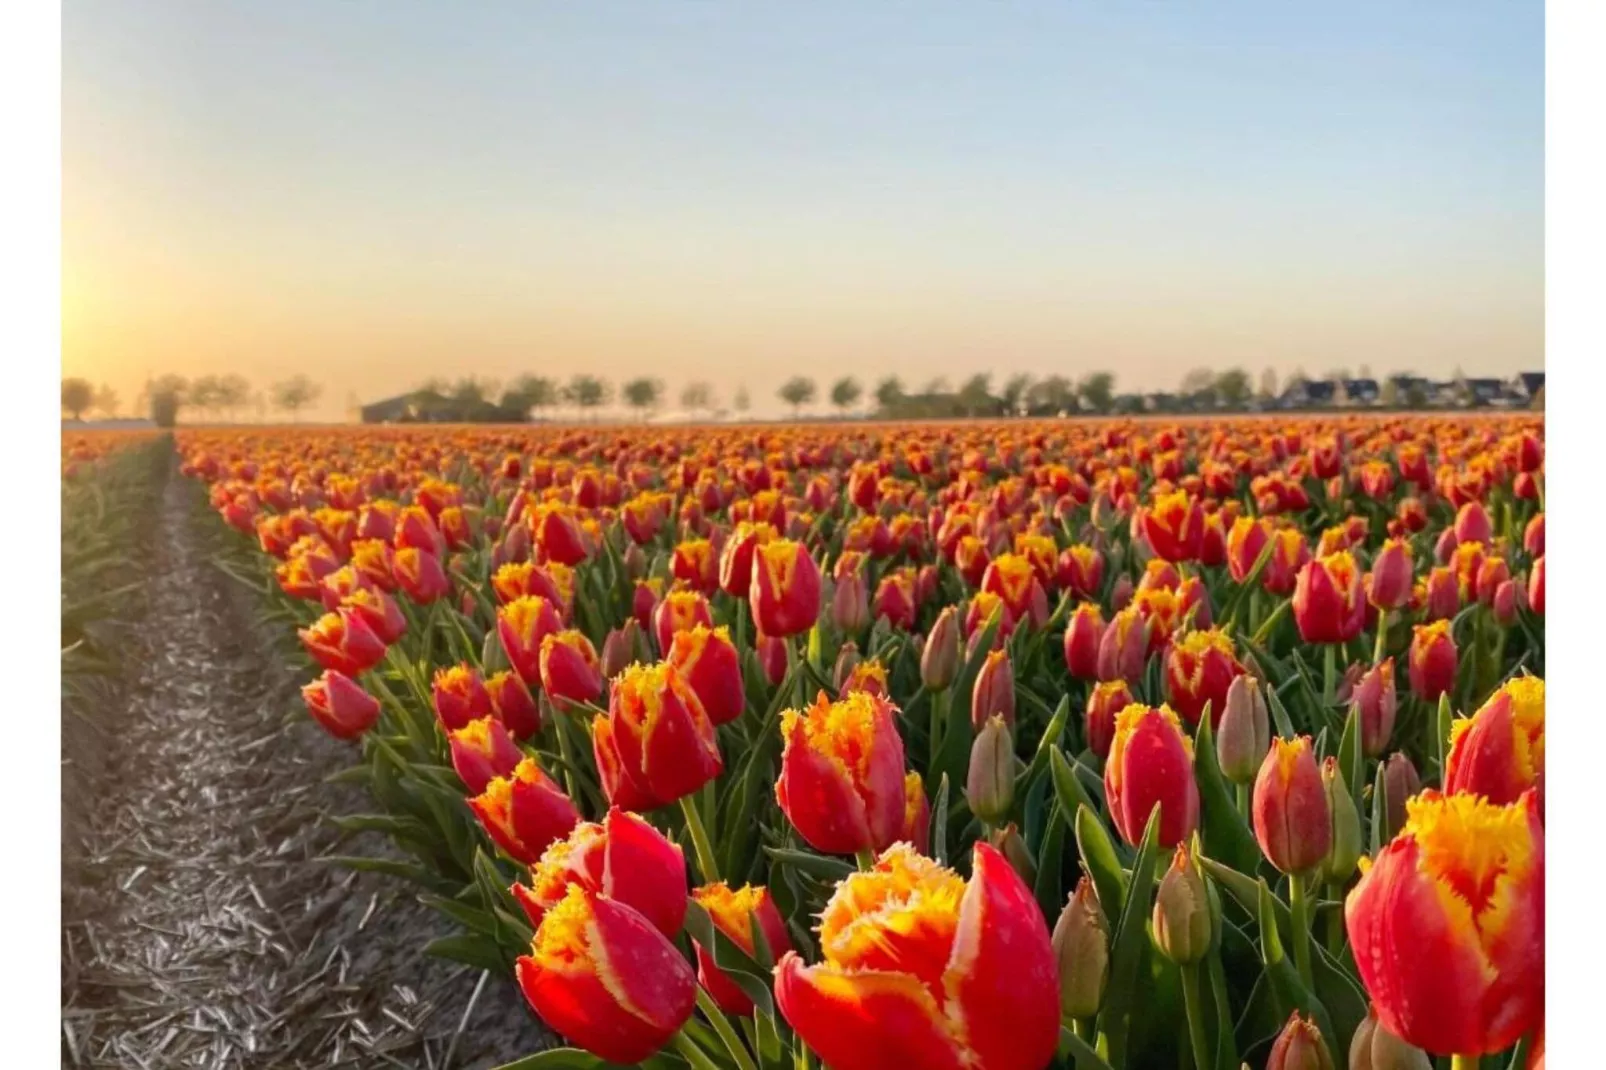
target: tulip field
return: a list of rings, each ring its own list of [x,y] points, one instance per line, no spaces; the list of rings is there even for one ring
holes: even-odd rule
[[[1158,420],[712,426],[216,428],[177,431],[178,464],[228,535],[218,559],[303,654],[305,713],[350,749],[345,782],[369,800],[340,827],[388,836],[397,851],[327,860],[408,884],[454,928],[419,950],[516,985],[555,1046],[504,1054],[508,1068],[945,1070],[1532,1067],[1544,1062],[1544,422],[1527,412],[1484,415],[1320,415]]]

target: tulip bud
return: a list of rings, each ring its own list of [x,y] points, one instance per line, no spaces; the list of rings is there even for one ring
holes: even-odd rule
[[[1208,952],[1212,940],[1213,924],[1206,887],[1185,844],[1178,843],[1172,864],[1160,882],[1152,917],[1154,943],[1167,958],[1181,966],[1200,962]]]
[[[1488,544],[1493,536],[1491,520],[1485,507],[1479,502],[1475,501],[1464,504],[1458,513],[1452,530],[1457,543],[1479,543]]]
[[[1381,778],[1386,794],[1386,824],[1384,840],[1392,840],[1404,826],[1406,818],[1406,801],[1419,793],[1422,789],[1420,778],[1410,758],[1401,751],[1391,756],[1382,766]]]
[[[1218,762],[1224,775],[1234,784],[1245,785],[1253,782],[1271,744],[1269,713],[1258,679],[1246,673],[1235,678],[1227,691],[1225,706],[1217,731],[1216,741]]]
[[[1376,758],[1382,753],[1391,738],[1397,715],[1397,694],[1394,681],[1394,660],[1390,658],[1365,672],[1352,691],[1351,700],[1358,708],[1360,719],[1360,734],[1363,753],[1369,758]]]
[[[1073,613],[1065,631],[1063,645],[1064,659],[1068,670],[1073,679],[1094,680],[1097,676],[1099,646],[1104,630],[1102,614],[1097,604],[1084,601]]]
[[[832,622],[839,631],[847,635],[856,635],[870,623],[870,614],[867,594],[862,573],[855,569],[841,574],[836,578],[831,601]]]
[[[1123,574],[1117,578],[1112,588],[1111,597],[1111,610],[1118,613],[1129,605],[1134,595],[1135,587],[1130,575]]]
[[[940,613],[928,634],[921,658],[921,669],[922,681],[928,690],[934,693],[942,692],[952,685],[957,674],[960,645],[959,626],[956,606],[947,606]]]
[[[854,670],[860,663],[861,659],[857,644],[850,640],[843,643],[840,649],[834,666],[832,678],[836,692],[841,693]]]
[[[1310,871],[1328,855],[1332,840],[1331,819],[1322,780],[1308,736],[1288,740],[1275,738],[1255,781],[1252,810],[1254,833],[1263,853],[1281,873],[1300,874]]]
[[[756,640],[755,648],[766,679],[773,688],[779,686],[785,678],[788,668],[788,652],[785,640],[777,637],[759,635]]]
[[[1062,1016],[1074,1019],[1092,1018],[1100,1009],[1109,971],[1109,929],[1091,880],[1084,875],[1055,924],[1052,935],[1052,943],[1057,957]]]
[[[1460,596],[1458,584],[1455,574],[1450,568],[1442,566],[1433,569],[1429,574],[1425,584],[1425,615],[1427,620],[1446,620],[1454,617],[1460,608]]]
[[[1405,543],[1398,539],[1388,539],[1384,544],[1373,563],[1368,594],[1369,599],[1374,606],[1384,610],[1398,609],[1406,604],[1411,594],[1413,565],[1410,551]]]
[[[992,825],[1008,814],[1014,799],[1015,768],[1016,763],[1012,733],[1002,716],[991,715],[973,742],[966,784],[966,797],[972,812],[986,824]]]
[[[1531,557],[1536,558],[1544,555],[1545,533],[1545,516],[1542,512],[1534,516],[1525,527],[1523,541],[1524,551]]]
[[[1002,717],[1006,724],[1013,725],[1016,716],[1014,675],[1012,663],[1007,652],[997,649],[987,655],[976,678],[972,694],[971,717],[973,727],[979,731],[988,719],[996,715]]]
[[[1320,872],[1322,879],[1329,883],[1341,885],[1346,883],[1354,873],[1359,859],[1363,853],[1361,824],[1352,794],[1345,783],[1336,758],[1329,755],[1322,763],[1321,776],[1329,811],[1332,833],[1328,852],[1321,864]]]
[[[1408,657],[1408,670],[1412,692],[1427,702],[1432,703],[1453,687],[1458,665],[1458,654],[1448,620],[1438,620],[1428,624],[1416,626]]]
[[[1545,557],[1541,554],[1534,562],[1529,576],[1526,601],[1532,612],[1538,615],[1544,615],[1545,593]]]
[[[1017,827],[1013,822],[1000,829],[994,829],[988,838],[988,842],[1001,853],[1028,887],[1034,884],[1036,876],[1035,862]]]
[[[1348,1057],[1348,1070],[1431,1070],[1432,1064],[1425,1053],[1391,1033],[1378,1022],[1375,1011],[1369,1008],[1368,1015],[1356,1029],[1350,1045]]]
[[[1509,628],[1516,624],[1519,612],[1525,602],[1524,587],[1519,579],[1505,579],[1495,590],[1492,602],[1492,612],[1500,627]]]
[[[379,702],[348,676],[334,670],[325,670],[321,677],[302,688],[302,695],[309,712],[331,735],[344,740],[357,739],[378,721],[381,711]]]
[[[1322,1036],[1313,1020],[1300,1018],[1297,1009],[1292,1014],[1274,1043],[1267,1061],[1267,1070],[1334,1070],[1333,1061]]]
[[[1100,642],[1097,663],[1098,677],[1103,680],[1125,679],[1133,682],[1141,678],[1147,660],[1150,641],[1148,623],[1138,608],[1132,607],[1118,612],[1105,630]]]
[[[1102,760],[1107,760],[1115,734],[1116,720],[1121,711],[1136,702],[1128,685],[1124,680],[1098,682],[1090,690],[1084,723],[1086,743],[1089,749]]]
[[[635,618],[627,618],[624,625],[609,632],[605,638],[600,660],[601,673],[604,679],[610,681],[620,673],[635,660],[636,640],[640,630]]]
[[[626,576],[632,580],[640,580],[646,576],[648,568],[648,563],[645,553],[640,546],[632,542],[626,549],[622,556],[622,561]]]

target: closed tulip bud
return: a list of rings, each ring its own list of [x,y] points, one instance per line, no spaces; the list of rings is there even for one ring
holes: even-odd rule
[[[544,1023],[574,1044],[612,1063],[637,1064],[666,1045],[695,1011],[696,977],[681,952],[639,913],[627,905],[573,885],[560,904],[546,915],[527,954],[516,961],[516,978],[528,1001]],[[618,963],[629,963],[629,969],[618,970]]]
[[[853,570],[836,578],[831,600],[832,624],[844,635],[857,635],[870,623],[870,609],[863,576],[858,570]],[[913,604],[908,603],[908,618],[913,618]],[[881,590],[877,591],[878,606],[882,601]],[[900,623],[904,617],[900,614],[895,623]]]
[[[1023,881],[1029,886],[1035,882],[1036,876],[1035,860],[1015,824],[1011,823],[1003,827],[992,829],[988,837],[988,843],[1000,852]]]
[[[973,728],[978,732],[990,717],[1001,716],[1007,725],[1014,725],[1016,713],[1013,665],[1006,651],[996,650],[988,653],[975,679],[970,712]]]
[[[1101,1007],[1109,972],[1110,954],[1110,936],[1107,922],[1090,878],[1083,876],[1059,917],[1052,932],[1052,944],[1057,957],[1062,1017],[1079,1019],[1092,1018]]]
[[[1299,875],[1314,869],[1327,855],[1332,843],[1332,821],[1322,780],[1308,736],[1288,740],[1275,737],[1254,785],[1252,809],[1254,832],[1263,853],[1280,872]]]
[[[1475,582],[1475,593],[1478,601],[1485,606],[1492,606],[1499,587],[1510,580],[1510,568],[1503,557],[1491,556],[1484,558],[1479,566]]]
[[[1427,621],[1452,619],[1459,610],[1461,602],[1458,582],[1453,569],[1443,566],[1432,569],[1425,582],[1424,601],[1424,611]]]
[[[761,931],[773,959],[777,959],[792,949],[791,939],[784,920],[766,888],[748,885],[734,890],[720,882],[695,889],[691,896],[707,913],[716,928],[750,957],[755,955],[757,946],[753,933],[754,924]],[[711,949],[695,942],[699,982],[724,1013],[743,1017],[754,1014],[754,1002],[716,963]]]
[[[1422,786],[1417,770],[1407,755],[1402,752],[1396,752],[1380,768],[1379,777],[1386,793],[1385,839],[1392,839],[1404,825],[1406,818],[1406,801],[1421,792]]]
[[[1365,672],[1353,688],[1350,700],[1358,707],[1360,720],[1360,734],[1363,753],[1369,758],[1377,758],[1387,746],[1392,736],[1397,716],[1397,693],[1394,678],[1394,665],[1392,657]]]
[[[1534,516],[1525,527],[1523,541],[1524,552],[1532,558],[1543,557],[1545,542],[1545,516],[1542,512]]]
[[[600,670],[604,679],[610,681],[636,660],[636,639],[641,632],[634,618],[628,618],[622,627],[613,629],[606,635],[600,657]]]
[[[724,771],[714,728],[695,692],[670,662],[661,662],[653,666],[631,665],[613,682],[607,714],[595,717],[592,735],[594,756],[604,791],[612,805],[627,809],[653,809],[673,802],[697,790]]]
[[[1013,739],[1009,727],[1001,716],[992,715],[974,739],[966,783],[966,798],[972,812],[986,824],[995,824],[1009,813],[1014,800],[1015,770],[1016,762]]]
[[[698,626],[713,627],[711,608],[706,597],[699,592],[692,590],[676,590],[668,593],[658,604],[653,614],[652,627],[660,655],[667,656],[676,633],[691,630]]]
[[[821,577],[816,563],[802,544],[791,540],[776,539],[755,547],[749,596],[754,620],[765,636],[786,637],[808,631],[820,617]]]
[[[392,566],[397,585],[418,605],[430,605],[450,591],[450,583],[445,574],[439,557],[426,550],[412,547],[402,547],[394,551]]]
[[[1354,873],[1359,859],[1363,853],[1361,824],[1352,794],[1345,782],[1335,757],[1329,756],[1323,760],[1321,771],[1322,782],[1327,801],[1332,831],[1329,851],[1321,863],[1320,872],[1322,879],[1331,884],[1345,884]]]
[[[1407,803],[1407,820],[1400,834],[1382,849],[1345,901],[1345,922],[1360,979],[1375,1003],[1379,1024],[1405,1041],[1428,1052],[1475,1056],[1503,1051],[1542,1024],[1544,1012],[1545,927],[1544,829],[1532,795],[1504,807],[1468,793],[1446,796],[1429,789]]]
[[[904,779],[905,798],[903,826],[899,841],[912,845],[917,853],[928,854],[931,819],[930,807],[919,772],[909,772]]]
[[[558,562],[571,567],[584,561],[589,555],[589,545],[572,508],[558,502],[534,507],[527,513],[534,544],[541,549],[544,559]]]
[[[535,865],[551,844],[568,836],[579,822],[579,815],[572,801],[544,771],[533,757],[523,757],[510,775],[494,777],[479,795],[468,799],[469,806],[491,839],[510,857],[524,865]]]
[[[1115,734],[1104,770],[1106,800],[1112,823],[1127,844],[1137,845],[1156,806],[1161,810],[1157,843],[1167,849],[1183,842],[1199,827],[1200,800],[1193,769],[1193,747],[1176,714],[1167,706],[1152,708],[1133,703],[1117,716]]]
[[[1534,561],[1529,578],[1526,601],[1531,611],[1536,614],[1543,616],[1544,612],[1545,583],[1544,579],[1545,565],[1545,559],[1542,554]]]
[[[1128,684],[1122,680],[1097,682],[1090,690],[1085,712],[1084,731],[1087,746],[1101,761],[1107,759],[1113,741],[1118,715],[1135,701]]]
[[[350,607],[342,607],[337,611],[326,614],[298,633],[306,652],[326,669],[354,677],[378,664],[385,657],[386,645],[356,610]]]
[[[1434,556],[1436,561],[1441,565],[1449,562],[1454,555],[1458,542],[1455,532],[1453,528],[1447,528],[1442,530],[1435,543]]]
[[[1412,692],[1426,702],[1434,702],[1453,687],[1458,665],[1458,655],[1448,620],[1437,620],[1428,624],[1416,626],[1408,657],[1409,676]]]
[[[677,632],[673,638],[667,659],[681,674],[697,695],[711,722],[717,726],[735,721],[747,707],[738,653],[725,627],[713,628],[699,625],[687,631]]]
[[[594,702],[601,695],[604,685],[597,654],[590,640],[578,630],[569,629],[549,634],[543,639],[540,650],[539,667],[542,686],[556,708],[562,709],[571,704]]]
[[[755,649],[766,679],[772,687],[777,687],[783,682],[788,670],[788,652],[785,640],[774,637],[758,635],[755,642]]]
[[[1152,917],[1153,937],[1157,948],[1171,961],[1184,966],[1201,962],[1208,952],[1213,938],[1213,921],[1206,887],[1186,845],[1179,842],[1176,847],[1171,865],[1159,883]]]
[[[1060,586],[1080,598],[1095,599],[1101,594],[1104,571],[1104,557],[1095,547],[1079,543],[1062,551],[1057,562],[1056,577]]]
[[[523,680],[512,670],[503,670],[485,679],[484,687],[490,699],[493,713],[517,740],[527,740],[540,732],[542,722],[540,709]]]
[[[844,643],[839,650],[837,659],[834,665],[832,679],[835,688],[839,694],[843,691],[848,680],[854,670],[860,663],[860,654],[856,643],[849,641]]]
[[[1508,628],[1513,627],[1517,622],[1520,611],[1525,602],[1524,587],[1520,579],[1506,579],[1496,588],[1492,603],[1492,612],[1496,621],[1501,627]]]
[[[1129,606],[1134,596],[1135,588],[1132,578],[1124,574],[1116,578],[1112,587],[1111,598],[1111,610],[1118,614]]]
[[[1534,789],[1543,814],[1545,758],[1545,681],[1536,677],[1519,675],[1500,687],[1470,718],[1461,718],[1452,723],[1443,785],[1446,792],[1475,794],[1501,805],[1517,801],[1527,790]]]
[[[1148,658],[1150,643],[1150,627],[1139,607],[1130,607],[1115,614],[1101,637],[1097,662],[1097,675],[1102,680],[1123,679],[1134,682],[1141,678]]]
[[[1296,1009],[1274,1042],[1266,1064],[1267,1070],[1334,1070],[1333,1059],[1314,1020],[1301,1018]]]
[[[485,716],[449,733],[451,763],[471,796],[480,795],[493,778],[510,775],[525,757],[503,725],[492,717]]]
[[[1254,781],[1271,745],[1269,712],[1258,679],[1246,673],[1234,678],[1227,692],[1223,712],[1217,727],[1216,740],[1218,762],[1223,773],[1233,784],[1246,785]]]
[[[540,684],[540,650],[546,636],[563,629],[562,619],[555,605],[542,596],[521,596],[499,607],[497,614],[497,630],[509,663],[527,685],[533,687]]]
[[[1071,616],[1064,637],[1063,648],[1065,663],[1070,674],[1074,679],[1093,680],[1097,678],[1099,645],[1105,628],[1101,610],[1097,604],[1085,602],[1078,606]]]
[[[1348,1056],[1348,1070],[1432,1070],[1432,1063],[1421,1049],[1413,1047],[1391,1033],[1378,1022],[1374,1010],[1369,1009],[1368,1015],[1357,1028],[1352,1038]]]
[[[943,607],[926,638],[920,661],[922,681],[928,691],[939,693],[951,686],[957,674],[960,649],[960,631],[956,606]]]
[[[477,669],[465,663],[440,669],[435,672],[432,684],[432,697],[433,705],[442,726],[448,733],[463,728],[476,721],[493,714],[492,700]]]
[[[1170,562],[1183,562],[1195,560],[1199,557],[1204,527],[1204,518],[1200,502],[1185,492],[1157,496],[1151,507],[1142,514],[1143,533],[1148,543],[1158,557]]]
[[[1341,551],[1309,561],[1299,572],[1292,600],[1293,615],[1302,639],[1307,643],[1345,643],[1359,635],[1365,623],[1366,602],[1361,589],[1362,577],[1349,551]]]
[[[1400,609],[1410,600],[1412,586],[1413,564],[1409,548],[1404,541],[1397,539],[1387,539],[1373,562],[1368,593],[1371,604],[1382,610]]]
[[[334,670],[325,670],[318,679],[303,686],[302,693],[309,714],[334,737],[344,740],[352,740],[360,737],[377,722],[381,711],[379,702],[348,676]]]
[[[1462,506],[1455,519],[1453,530],[1457,543],[1491,543],[1493,536],[1492,523],[1487,511],[1481,502],[1471,501]]]

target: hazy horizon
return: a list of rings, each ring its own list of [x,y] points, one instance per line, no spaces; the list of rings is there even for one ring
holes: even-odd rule
[[[1118,390],[1172,390],[1194,366],[1320,374],[1337,367],[1503,376],[1544,366],[1544,5],[1500,2],[1313,5],[1047,4],[474,4],[65,0],[63,7],[63,372],[113,386],[129,409],[148,375],[240,372],[257,384],[305,373],[325,389],[309,419],[340,419],[349,401],[387,398],[432,377],[661,377],[671,407],[685,381],[709,380],[725,402],[745,383],[757,417],[785,410],[774,390],[794,373],[830,380],[899,375],[910,389],[940,377],[1116,373]]]

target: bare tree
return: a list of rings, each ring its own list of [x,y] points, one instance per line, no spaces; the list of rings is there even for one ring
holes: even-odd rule
[[[91,408],[94,400],[94,387],[87,379],[72,377],[62,380],[61,407],[76,421],[81,420],[83,413]]]
[[[300,410],[314,403],[321,395],[322,387],[304,375],[298,375],[291,378],[274,383],[271,388],[272,403],[275,407],[291,414],[292,419],[298,421]]]
[[[236,419],[238,411],[249,402],[251,391],[251,384],[242,375],[230,374],[222,377],[217,381],[216,390],[217,405],[232,421]]]
[[[711,385],[705,381],[692,381],[683,387],[680,396],[680,403],[682,408],[694,414],[699,414],[710,409],[714,406],[714,397]]]
[[[806,405],[812,405],[816,396],[816,384],[811,378],[798,376],[790,379],[779,389],[778,396],[792,407],[794,419],[798,416],[800,408]]]
[[[862,395],[862,388],[859,382],[853,377],[843,377],[834,383],[831,389],[831,402],[838,409],[845,412],[856,404]]]
[[[739,412],[744,413],[748,412],[751,406],[751,400],[747,387],[741,383],[738,387],[733,399],[733,406]]]

